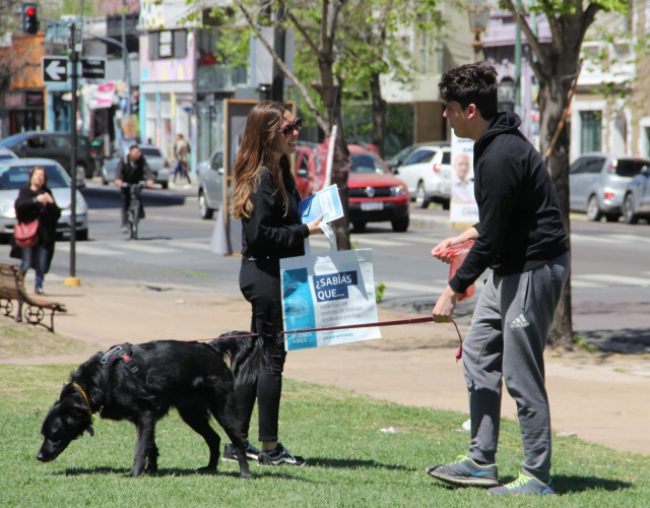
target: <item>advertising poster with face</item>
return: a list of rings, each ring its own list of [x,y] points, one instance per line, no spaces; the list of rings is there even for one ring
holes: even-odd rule
[[[452,175],[450,217],[451,223],[474,223],[478,222],[478,208],[475,200],[474,189],[473,154],[474,140],[467,138],[460,138],[452,133],[452,140],[451,144],[452,154],[452,164],[453,168]]]

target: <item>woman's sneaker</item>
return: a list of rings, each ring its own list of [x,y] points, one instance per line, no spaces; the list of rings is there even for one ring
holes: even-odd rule
[[[545,483],[535,478],[520,473],[518,479],[512,482],[502,486],[489,489],[487,493],[493,495],[556,495],[552,482]]]
[[[262,449],[258,461],[260,465],[275,465],[288,464],[298,466],[303,466],[306,464],[306,460],[302,457],[293,455],[279,443],[278,443],[275,449],[266,451]]]
[[[457,461],[451,464],[432,466],[426,470],[429,475],[446,483],[457,486],[491,487],[495,487],[499,485],[497,474],[497,464],[481,465],[477,463],[467,455],[464,456],[459,456]]]
[[[239,461],[236,453],[235,448],[231,442],[224,447],[224,451],[222,459],[228,461]],[[260,450],[255,447],[248,442],[246,442],[245,445],[246,455],[248,460],[253,460],[258,461],[260,454]]]

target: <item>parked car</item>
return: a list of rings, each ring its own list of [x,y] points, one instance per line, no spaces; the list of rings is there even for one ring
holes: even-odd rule
[[[198,164],[197,171],[199,181],[198,198],[200,216],[204,219],[211,219],[215,211],[220,209],[223,201],[223,177],[224,173],[223,154],[223,150],[219,149],[213,153],[209,159]]]
[[[444,209],[449,209],[450,200],[452,167],[451,162],[451,145],[446,142],[433,142],[419,145],[398,169],[396,173],[407,186],[409,193],[420,208],[427,208],[430,202],[441,203]]]
[[[650,161],[646,161],[647,163],[641,169],[638,175],[633,178],[627,185],[623,202],[622,209],[624,221],[629,224],[636,224],[640,218],[646,218],[650,223]]]
[[[409,195],[405,184],[393,175],[383,161],[375,154],[357,145],[349,145],[351,160],[350,172],[348,179],[350,221],[353,225],[355,230],[363,230],[368,222],[375,222],[390,221],[395,232],[406,232],[409,225]]]
[[[11,236],[16,222],[14,204],[20,189],[26,185],[32,170],[37,166],[44,167],[48,178],[47,186],[52,190],[54,199],[62,211],[57,227],[57,233],[69,233],[71,229],[71,180],[61,165],[54,160],[42,158],[23,158],[19,159],[8,159],[0,161],[0,234],[4,236]],[[88,240],[88,207],[81,193],[76,191],[76,239],[81,240]]]
[[[0,160],[12,159],[16,159],[18,158],[15,153],[8,149],[0,146]]]
[[[412,145],[405,148],[389,159],[385,161],[386,164],[393,173],[396,173],[396,171],[410,156],[414,151],[426,143],[418,143],[413,145]]]
[[[644,167],[650,164],[650,160],[626,156],[618,157],[614,155],[603,153],[587,153],[577,158],[570,167],[569,173],[570,193],[570,207],[572,211],[581,212],[586,212],[590,221],[600,221],[604,215],[608,222],[617,222],[622,213],[622,205],[628,183],[641,172]]]
[[[62,132],[30,131],[8,137],[0,141],[0,146],[11,149],[19,158],[45,158],[54,160],[62,166],[69,175],[71,175],[71,150],[70,133]],[[92,178],[95,168],[95,162],[90,151],[90,139],[84,135],[77,135],[77,150],[76,173],[77,181],[81,182],[86,178]]]
[[[302,200],[309,196],[322,189],[325,177],[323,164],[321,162],[322,157],[317,156],[318,148],[317,143],[298,142],[296,148],[296,187]]]
[[[150,168],[154,174],[154,182],[161,184],[163,189],[167,189],[171,172],[170,165],[158,148],[152,145],[139,145],[142,155],[146,160]],[[103,184],[107,185],[115,180],[115,176],[118,163],[120,159],[125,159],[128,154],[130,146],[124,144],[113,150],[112,154],[105,162],[102,167],[101,175]]]

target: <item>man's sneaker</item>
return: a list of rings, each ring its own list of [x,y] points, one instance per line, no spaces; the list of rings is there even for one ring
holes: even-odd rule
[[[231,442],[224,447],[224,451],[222,459],[228,461],[239,461],[234,447]],[[248,442],[246,442],[245,445],[246,455],[248,460],[253,460],[257,461],[259,458],[260,450],[255,447]]]
[[[531,494],[544,495],[555,495],[556,493],[550,480],[548,483],[544,483],[537,479],[520,473],[518,479],[505,485],[489,489],[488,494],[524,495]]]
[[[293,455],[279,443],[278,443],[275,449],[267,451],[262,450],[259,457],[259,465],[275,465],[288,464],[298,466],[303,466],[306,464],[306,460],[302,457]]]
[[[468,456],[459,456],[457,462],[444,465],[431,466],[426,470],[429,475],[444,482],[457,486],[495,487],[499,485],[497,477],[497,468],[496,464],[484,465],[480,465]]]

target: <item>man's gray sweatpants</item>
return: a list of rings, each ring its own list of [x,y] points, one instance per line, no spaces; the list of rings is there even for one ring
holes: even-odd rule
[[[471,423],[471,442],[468,455],[475,460],[494,464],[499,434],[502,378],[505,382],[508,392],[516,401],[524,448],[523,471],[543,481],[548,481],[551,463],[551,431],[549,405],[546,391],[543,354],[549,330],[561,291],[569,275],[569,253],[529,271],[501,277],[492,273],[479,297],[470,328],[463,345],[463,361],[465,377],[468,385]]]

